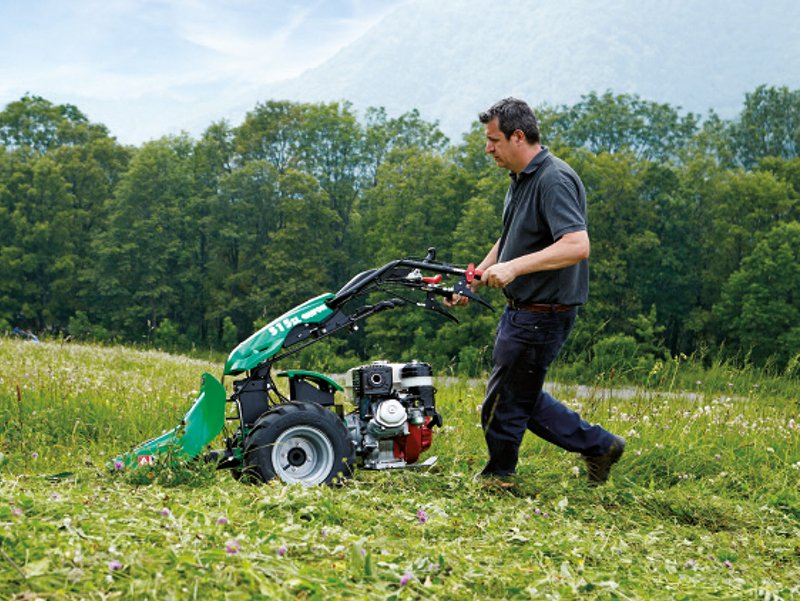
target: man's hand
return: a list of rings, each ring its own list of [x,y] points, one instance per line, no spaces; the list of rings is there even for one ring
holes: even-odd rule
[[[456,293],[454,293],[451,298],[443,298],[443,304],[448,307],[452,307],[466,305],[469,303],[469,298],[463,295]]]
[[[516,269],[512,266],[510,262],[503,262],[492,265],[484,270],[481,276],[480,282],[484,285],[494,288],[503,288],[515,280],[518,275]]]
[[[464,306],[469,304],[470,299],[465,295],[454,293],[451,298],[445,298],[443,302],[447,307]],[[475,292],[484,284],[479,277],[483,277],[482,275],[473,278],[471,282],[468,285],[471,292]],[[477,273],[481,273],[480,269],[476,269]]]

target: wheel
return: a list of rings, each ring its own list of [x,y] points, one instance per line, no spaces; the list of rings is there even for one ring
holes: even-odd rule
[[[351,475],[354,461],[354,448],[346,427],[333,412],[313,402],[292,401],[278,406],[261,416],[256,422],[245,440],[244,475],[254,475],[264,482],[277,478],[287,483],[309,486],[339,482]]]

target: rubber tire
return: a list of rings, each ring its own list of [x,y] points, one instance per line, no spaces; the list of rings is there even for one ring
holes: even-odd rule
[[[333,458],[330,468],[325,474],[316,474],[316,481],[294,481],[307,486],[322,484],[329,485],[339,483],[351,476],[355,458],[354,446],[344,423],[331,411],[316,403],[300,401],[292,401],[277,406],[259,417],[245,440],[243,477],[267,482],[277,477],[287,481],[279,475],[281,471],[273,466],[273,449],[275,443],[283,433],[293,428],[306,428],[326,444],[326,453],[330,452]]]

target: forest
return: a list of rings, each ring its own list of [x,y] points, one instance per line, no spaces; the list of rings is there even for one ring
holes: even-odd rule
[[[395,117],[376,107],[359,114],[347,102],[314,104],[269,100],[255,106],[238,125],[214,122],[199,136],[167,136],[135,147],[120,144],[103,124],[91,122],[79,108],[28,94],[0,111],[0,332],[25,331],[50,337],[186,351],[227,351],[259,327],[308,298],[337,290],[358,272],[400,257],[423,257],[428,247],[437,247],[439,259],[461,265],[479,262],[499,235],[503,198],[509,177],[484,154],[484,130],[477,120],[460,141],[451,141],[414,109]],[[574,167],[586,185],[592,246],[590,296],[562,358],[591,370],[642,375],[664,360],[690,356],[759,366],[778,374],[800,377],[800,90],[762,86],[745,95],[740,113],[733,119],[687,113],[677,107],[625,94],[589,92],[574,106],[536,107],[544,144]],[[487,370],[497,314],[472,306],[458,312],[460,325],[427,311],[402,310],[374,317],[359,334],[312,347],[316,369],[340,370],[355,359],[422,360],[453,373],[478,374]],[[491,290],[485,296],[500,310],[503,295]]]

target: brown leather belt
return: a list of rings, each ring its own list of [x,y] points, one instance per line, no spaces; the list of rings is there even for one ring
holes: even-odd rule
[[[507,299],[508,306],[516,310],[521,310],[533,312],[547,313],[554,312],[565,312],[573,309],[576,305],[556,304],[530,303],[520,302],[511,299]]]

